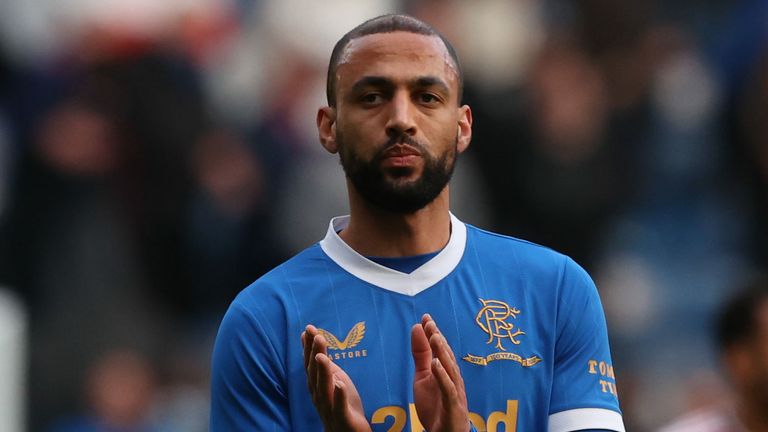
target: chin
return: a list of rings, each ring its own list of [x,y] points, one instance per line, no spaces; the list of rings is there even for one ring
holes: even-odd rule
[[[384,176],[387,180],[393,184],[409,184],[417,182],[421,179],[421,173],[414,168],[408,167],[399,167],[390,169],[384,171]]]

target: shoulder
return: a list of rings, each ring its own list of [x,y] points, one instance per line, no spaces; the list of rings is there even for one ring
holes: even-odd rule
[[[472,261],[477,262],[481,272],[488,274],[504,275],[505,278],[513,278],[541,299],[557,309],[558,315],[582,312],[589,310],[597,313],[601,307],[596,286],[587,272],[571,258],[550,248],[528,241],[487,231],[467,225],[467,248],[465,252]]]
[[[509,254],[514,254],[532,259],[560,261],[566,256],[545,246],[526,240],[485,230],[472,225],[466,224],[467,230],[467,234],[469,241],[474,242],[477,247],[481,247],[487,252],[501,252]]]
[[[262,305],[271,301],[276,301],[290,294],[293,287],[305,285],[322,276],[326,270],[328,258],[322,251],[320,245],[316,243],[264,274],[242,290],[232,302],[232,306],[250,309],[257,303]]]
[[[237,295],[222,318],[218,331],[214,355],[220,362],[252,352],[256,349],[265,350],[261,358],[282,358],[285,347],[284,343],[293,329],[291,325],[296,322],[296,299],[301,298],[303,294],[297,286],[312,286],[312,282],[300,282],[301,279],[310,278],[317,281],[319,272],[311,269],[320,267],[324,256],[318,245],[315,244],[279,265],[250,284]]]
[[[585,270],[569,257],[548,247],[514,237],[492,232],[467,224],[468,253],[475,254],[478,259],[485,263],[501,262],[505,265],[515,265],[518,271],[533,275],[540,274],[561,275],[566,272],[586,275]]]

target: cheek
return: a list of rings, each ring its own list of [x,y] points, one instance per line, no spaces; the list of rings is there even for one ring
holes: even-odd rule
[[[434,145],[439,146],[442,148],[446,148],[454,145],[455,142],[458,135],[458,123],[452,118],[445,118],[438,121],[434,122],[425,132]]]
[[[372,139],[366,133],[366,129],[360,127],[360,123],[351,122],[337,123],[336,136],[340,151],[345,153],[345,155],[355,155],[356,158],[365,160],[370,159],[375,143],[372,144]]]

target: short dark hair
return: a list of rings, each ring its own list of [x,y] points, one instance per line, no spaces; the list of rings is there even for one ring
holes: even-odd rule
[[[726,350],[734,346],[748,341],[757,335],[758,326],[756,321],[758,311],[768,300],[768,279],[761,278],[754,281],[726,302],[718,320],[716,335],[718,348],[722,351]]]
[[[326,90],[328,106],[336,106],[336,73],[343,51],[352,40],[365,36],[375,34],[398,32],[399,31],[439,37],[445,46],[454,64],[458,77],[458,99],[461,103],[463,88],[463,75],[456,51],[449,41],[430,25],[412,16],[400,14],[387,14],[370,19],[359,25],[344,35],[336,44],[333,49],[328,67],[327,84]]]

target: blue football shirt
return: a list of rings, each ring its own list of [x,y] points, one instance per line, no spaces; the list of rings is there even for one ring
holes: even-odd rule
[[[348,217],[334,218],[324,239],[271,271],[241,292],[229,308],[220,327],[213,354],[211,431],[215,432],[255,430],[264,431],[318,431],[323,429],[307,389],[300,335],[308,323],[319,327],[330,343],[329,354],[354,380],[374,431],[423,431],[413,404],[413,365],[410,348],[410,330],[425,312],[431,314],[455,352],[465,382],[471,421],[478,431],[569,431],[591,429],[623,431],[603,311],[595,286],[586,272],[568,257],[541,246],[474,228],[451,215],[451,237],[445,248],[410,274],[387,268],[356,253],[336,234],[348,224]]]

